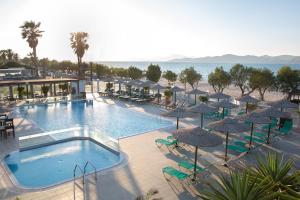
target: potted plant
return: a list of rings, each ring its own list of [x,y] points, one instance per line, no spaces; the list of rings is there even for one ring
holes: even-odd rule
[[[47,96],[49,90],[49,86],[42,86],[41,88],[42,92],[44,95],[44,97],[48,97]]]
[[[172,91],[170,90],[166,90],[164,91],[165,101],[166,105],[170,104],[172,95]]]
[[[19,87],[17,88],[18,92],[19,99],[23,99],[23,95],[24,91],[25,88],[23,87]]]

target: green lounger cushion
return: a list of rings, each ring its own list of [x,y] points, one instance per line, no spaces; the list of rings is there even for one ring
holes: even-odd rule
[[[254,132],[253,135],[257,137],[262,139],[266,139],[267,137],[267,133],[259,132]]]
[[[246,147],[244,146],[248,143],[247,142],[239,140],[235,141],[234,140],[234,144],[237,146]]]
[[[188,170],[194,170],[194,164],[190,163],[186,161],[180,161],[179,163],[178,161],[178,166],[184,168]],[[205,171],[205,169],[197,165],[196,168],[197,172],[201,172]]]
[[[232,145],[228,145],[228,149],[241,153],[247,152],[249,150],[247,148],[240,146]]]
[[[266,141],[262,139],[256,137],[252,137],[252,141],[255,142],[261,143],[265,143]],[[244,136],[244,139],[248,140],[249,142],[250,140],[250,136]]]
[[[176,169],[172,167],[168,166],[169,167],[165,167],[162,169],[163,173],[165,173],[169,175],[178,179],[179,180],[184,180],[190,177],[191,176],[187,174]]]
[[[157,139],[154,141],[158,144],[162,144],[166,146],[169,146],[176,145],[177,141],[178,140],[168,141],[170,140],[161,139]]]
[[[169,135],[171,136],[167,136],[167,140],[171,141],[176,140],[174,137],[175,136]]]

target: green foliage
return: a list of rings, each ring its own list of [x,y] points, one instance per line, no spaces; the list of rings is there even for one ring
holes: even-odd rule
[[[170,98],[173,94],[171,90],[165,90],[164,93],[165,96],[169,98],[169,96]]]
[[[92,64],[93,69],[94,70],[92,71],[96,73],[98,78],[105,76],[111,75],[111,71],[109,67],[103,64]]]
[[[209,99],[207,96],[199,96],[199,100],[202,102],[207,103]]]
[[[240,64],[237,64],[233,66],[230,71],[231,80],[234,85],[240,88],[241,92],[241,96],[243,96],[248,90],[248,94],[249,94],[254,91],[250,90],[249,84],[249,80],[251,75],[252,69],[251,67],[246,67]]]
[[[88,50],[89,46],[87,43],[88,33],[84,32],[73,32],[75,33],[71,33],[70,42],[71,40],[71,47],[76,55],[77,56],[79,71],[79,77],[82,78],[84,77],[82,77],[84,74],[84,70],[81,65],[82,63],[82,59],[86,51]]]
[[[275,78],[272,72],[268,69],[264,68],[265,69],[253,69],[251,74],[249,82],[250,88],[254,89],[253,90],[257,89],[259,92],[261,101],[262,100],[264,100],[264,95],[267,90],[273,87],[273,86],[275,82]]]
[[[33,63],[36,68],[35,71],[36,75],[38,75],[38,67],[37,69],[38,60],[36,52],[36,48],[38,44],[38,38],[42,37],[42,33],[45,31],[41,31],[40,28],[41,23],[39,22],[29,21],[25,21],[23,25],[19,27],[22,29],[21,35],[24,40],[25,38],[28,43],[30,48],[32,48],[33,52],[32,51]]]
[[[68,85],[65,83],[66,84],[61,84],[59,85],[59,89],[63,90],[61,91],[66,91],[68,89]]]
[[[6,62],[10,62],[12,61],[17,62],[19,61],[19,57],[17,53],[13,52],[12,49],[3,49],[5,50],[0,50],[0,65],[2,65],[6,63]]]
[[[231,82],[231,78],[229,73],[224,71],[223,68],[224,67],[217,67],[214,72],[210,73],[208,77],[208,82],[213,88],[215,92],[223,92],[224,89],[229,86]]]
[[[136,80],[142,78],[142,72],[143,74],[142,70],[139,69],[133,66],[132,66],[128,68],[128,75],[131,79]]]
[[[23,97],[24,92],[25,88],[23,87],[19,87],[17,88],[18,92],[19,99],[22,99]]]
[[[112,66],[111,71],[114,76],[123,77],[128,77],[128,70],[124,68],[113,67]]]
[[[106,91],[112,89],[113,85],[113,83],[106,83]]]
[[[294,70],[292,69],[288,66],[282,66],[277,73],[277,77],[276,78],[278,90],[286,94],[289,100],[291,97],[291,93],[298,89],[297,88],[300,84],[300,70]]]
[[[169,70],[167,70],[163,75],[162,77],[166,79],[167,81],[168,79],[168,84],[171,85],[171,83],[175,82],[177,79],[177,74]]]
[[[255,181],[261,181],[267,177],[269,177],[270,181],[273,185],[273,192],[279,191],[285,195],[283,196],[290,196],[290,199],[295,198],[300,198],[300,171],[297,171],[291,174],[291,170],[294,164],[292,160],[285,160],[283,156],[278,154],[269,154],[265,157],[257,157],[257,166],[249,170],[251,174],[252,179],[258,179]]]
[[[270,177],[266,177],[259,182],[251,181],[252,178],[250,174],[246,172],[242,173],[230,173],[229,178],[224,177],[220,177],[220,181],[217,186],[209,185],[211,191],[205,191],[200,195],[202,199],[207,200],[273,200],[279,196],[279,194],[272,191],[274,187],[270,181]]]
[[[182,71],[179,76],[180,82],[184,83],[184,84],[188,83],[194,90],[195,84],[199,84],[197,83],[202,79],[202,75],[195,70],[194,67],[189,67],[191,68],[187,68]]]
[[[147,79],[154,82],[158,82],[161,76],[161,72],[162,73],[159,65],[150,64],[148,67],[148,71],[147,69],[146,75]]]
[[[41,88],[42,92],[44,95],[46,97],[50,87],[48,86],[42,86]]]

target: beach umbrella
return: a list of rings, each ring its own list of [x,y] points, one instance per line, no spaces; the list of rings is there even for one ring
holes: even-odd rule
[[[298,104],[294,103],[291,102],[285,99],[275,102],[271,102],[270,105],[275,108],[280,108],[281,110],[282,112],[284,108],[289,108],[296,109],[298,108]]]
[[[174,102],[176,103],[176,98],[177,100],[176,93],[179,92],[183,91],[185,90],[176,86],[175,86],[171,88],[171,91],[174,92],[174,96],[175,98]]]
[[[220,108],[220,106],[223,110],[222,111],[222,115],[224,119],[225,115],[224,117],[225,113],[225,108],[230,109],[234,108],[235,106],[236,108],[236,105],[228,101],[222,100],[222,101],[214,103],[215,104],[212,104],[213,107]]]
[[[165,87],[159,84],[155,84],[153,85],[152,85],[151,89],[153,90],[157,90],[157,93],[160,94],[160,90],[165,89]],[[160,99],[161,98],[158,98],[158,103]]]
[[[240,123],[237,119],[230,118],[226,118],[226,119],[216,122],[211,123],[207,126],[210,128],[214,130],[219,132],[226,133],[226,137],[225,156],[225,161],[227,161],[228,142],[228,137],[229,133],[239,133],[247,131],[251,130],[250,129],[250,127],[244,123]]]
[[[194,89],[192,90],[187,92],[187,94],[194,94],[195,96],[195,105],[196,103],[196,95],[204,95],[208,93],[203,91],[202,91],[198,89]]]
[[[246,115],[248,111],[248,104],[251,103],[256,104],[259,100],[255,98],[250,96],[251,95],[246,95],[242,97],[237,99],[237,100],[241,102],[245,102],[246,104]]]
[[[202,127],[195,127],[193,128],[186,128],[180,129],[174,132],[173,135],[177,140],[183,143],[191,145],[197,147],[195,148],[194,167],[194,180],[196,176],[197,157],[198,151],[198,147],[213,147],[222,144],[222,138],[201,128]]]
[[[277,118],[291,118],[291,114],[287,112],[283,112],[273,108],[270,108],[262,110],[261,109],[260,114],[263,116]]]
[[[163,114],[163,116],[172,117],[176,117],[177,119],[177,123],[176,127],[178,130],[179,126],[179,118],[183,118],[194,117],[195,115],[195,114],[186,110],[182,108],[177,108],[173,110]]]
[[[215,93],[208,96],[211,98],[213,98],[218,100],[219,101],[221,99],[227,99],[227,100],[231,98],[231,96],[225,94],[220,92]]]
[[[250,149],[252,144],[252,140],[253,134],[254,124],[268,124],[269,126],[268,134],[268,138],[267,143],[269,143],[270,129],[270,125],[272,122],[270,119],[260,113],[252,113],[246,117],[246,121],[250,122],[251,124],[250,138],[249,143],[249,149]]]
[[[189,110],[189,111],[197,113],[200,113],[201,115],[201,126],[199,127],[203,128],[203,115],[207,113],[216,112],[217,110],[217,108],[212,107],[204,103],[202,103],[190,109]]]

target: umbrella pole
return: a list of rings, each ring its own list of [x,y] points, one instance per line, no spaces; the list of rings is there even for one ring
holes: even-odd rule
[[[195,106],[196,104],[196,93],[195,95]]]
[[[252,138],[254,126],[254,123],[252,123],[251,127],[251,131],[249,145],[249,151],[251,148],[252,142]]]
[[[268,145],[270,143],[269,138],[270,140],[270,134],[271,128],[271,124],[269,124],[268,132],[268,136],[267,143]]]
[[[225,108],[223,106],[223,109],[222,114],[224,120],[225,117]]]
[[[176,127],[178,131],[179,125],[179,117],[177,117],[177,127]]]
[[[248,111],[248,102],[246,102],[246,115]]]
[[[158,94],[157,96],[158,100],[158,104],[160,100],[160,94],[159,96],[160,92],[158,88]]]
[[[174,92],[175,93],[174,100],[176,106],[176,92]]]
[[[227,157],[228,143],[228,130],[226,133],[226,142],[225,155],[225,163],[227,161]]]
[[[192,181],[195,181],[196,177],[196,173],[197,161],[198,147],[199,146],[196,146],[195,155],[194,168],[194,173]]]
[[[203,113],[201,113],[201,130],[203,127]]]

